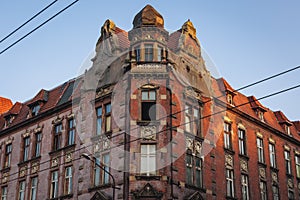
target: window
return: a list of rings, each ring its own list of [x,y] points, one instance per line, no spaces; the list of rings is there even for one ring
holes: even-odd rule
[[[27,161],[29,158],[29,153],[30,141],[30,137],[25,137],[23,140],[23,161]]]
[[[36,200],[37,198],[37,189],[38,177],[33,177],[31,180],[31,184],[30,188],[31,186],[30,193],[30,200]]]
[[[273,185],[272,187],[273,195],[273,200],[279,200],[279,189],[277,185]]]
[[[32,116],[36,116],[39,112],[40,108],[40,105],[36,105],[32,107],[31,114]]]
[[[284,152],[285,164],[286,170],[286,174],[290,174],[289,175],[292,173],[291,170],[291,163],[290,156],[290,152],[285,150]]]
[[[96,134],[99,135],[102,133],[102,107],[98,107],[100,108],[97,108],[97,123]]]
[[[260,192],[261,200],[267,200],[267,192],[266,183],[264,181],[260,181]]]
[[[153,45],[151,44],[145,44],[145,61],[148,62],[153,61]]]
[[[105,132],[107,132],[111,131],[111,104],[109,103],[110,104],[106,104],[105,107]]]
[[[157,52],[157,59],[156,60],[160,62],[161,61],[162,61],[163,48],[159,46],[158,45]]]
[[[290,200],[294,200],[294,192],[292,188],[288,188],[288,199]]]
[[[103,168],[107,171],[107,172],[105,172],[106,171],[102,170],[102,184],[108,184],[109,182],[109,174],[107,173],[108,172],[110,171],[110,166],[109,168],[110,163],[110,159],[109,154],[104,154],[102,157]]]
[[[276,168],[276,158],[275,149],[275,145],[270,143],[269,146],[270,161],[270,166],[274,168]]]
[[[94,165],[94,186],[99,186],[100,184],[100,174],[101,168],[99,167],[100,165],[100,160],[99,158],[95,158],[94,163],[95,167]]]
[[[37,157],[41,155],[41,149],[42,135],[41,133],[36,133],[35,138],[35,143],[34,156]]]
[[[248,176],[243,174],[241,175],[242,191],[242,200],[249,200],[249,185]]]
[[[264,122],[264,113],[262,111],[258,111],[258,116],[260,120],[260,121]]]
[[[185,108],[185,129],[186,131],[194,134],[195,135],[200,135],[200,122],[199,113],[199,109],[195,108],[191,108],[193,107],[189,105],[186,105]]]
[[[233,98],[232,94],[227,94],[227,102],[231,105],[233,105]]]
[[[258,158],[258,162],[263,163],[264,163],[264,156],[263,143],[263,139],[259,138],[257,138],[257,144]]]
[[[296,172],[296,177],[299,178],[300,178],[300,155],[296,155],[295,158]]]
[[[140,46],[139,46],[134,49],[134,50],[136,58],[136,61],[139,62],[141,61],[141,55]]]
[[[187,184],[192,185],[199,187],[202,187],[202,160],[201,158],[197,156],[193,156],[192,154],[188,153],[186,155],[186,180]]]
[[[231,140],[231,124],[225,122],[224,125],[224,147],[228,149],[232,149]]]
[[[58,196],[58,171],[53,171],[51,174],[51,181],[50,194],[50,198],[57,198]]]
[[[286,125],[285,126],[285,130],[288,135],[291,135],[290,126]]]
[[[74,119],[70,119],[68,122],[68,140],[67,145],[73,145],[75,142],[75,121]]]
[[[4,168],[9,167],[10,167],[11,161],[12,146],[12,144],[7,144],[6,147],[5,153],[5,157]]]
[[[62,124],[57,124],[59,125],[55,125],[54,130],[54,138],[53,149],[54,151],[60,149],[61,147],[61,142],[62,128]]]
[[[156,120],[156,91],[154,90],[148,90],[146,91],[142,91],[142,101],[141,116],[143,121],[147,121]]]
[[[232,169],[226,169],[226,193],[228,197],[234,197],[234,173]]]
[[[1,200],[7,200],[8,199],[7,196],[8,192],[8,188],[9,187],[6,186],[2,187],[1,192]]]
[[[239,145],[239,153],[242,155],[246,155],[246,141],[245,134],[245,130],[241,129],[238,129]]]
[[[156,173],[156,145],[150,144],[141,144],[141,163],[140,161],[141,166],[140,171],[141,169],[141,174],[148,175],[146,176],[155,175]]]
[[[21,181],[20,183],[19,181],[19,198],[17,199],[21,200],[25,200],[25,181]]]
[[[65,170],[65,174],[64,189],[64,194],[71,194],[72,192],[73,181],[72,176],[72,167],[70,166],[68,167],[66,167]]]

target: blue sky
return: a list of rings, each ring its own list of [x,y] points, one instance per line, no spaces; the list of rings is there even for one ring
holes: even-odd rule
[[[155,0],[151,1],[139,0],[130,1],[118,0],[105,1],[97,0],[80,0],[78,3],[18,44],[0,56],[1,77],[0,82],[1,87],[0,96],[11,98],[14,102],[19,101],[23,102],[33,97],[41,88],[50,89],[78,75],[81,65],[93,51],[100,34],[100,28],[106,19],[112,19],[121,29],[131,30],[134,16],[147,4],[151,4],[162,14],[165,20],[165,28],[171,32],[179,29],[187,19],[191,19],[197,30],[197,35],[202,47],[214,62],[219,72],[234,88],[238,88],[271,75],[285,70],[300,65],[299,47],[300,43],[300,19],[299,15],[300,1],[294,0],[287,1],[271,0],[260,1],[256,0],[248,1],[202,1],[198,0],[188,1]],[[35,1],[31,0],[25,1],[10,0],[0,2],[0,39],[51,2],[53,0]],[[290,120],[300,120],[300,106],[298,106],[300,94],[300,88],[262,101],[265,106],[275,111],[282,110]],[[300,84],[300,69],[284,76],[242,91],[245,95],[254,95],[258,98],[276,91]],[[13,37],[0,44],[0,51],[67,5],[73,1],[59,0],[53,7],[25,27]]]

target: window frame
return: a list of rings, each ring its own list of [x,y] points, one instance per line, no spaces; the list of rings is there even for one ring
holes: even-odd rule
[[[156,144],[152,143],[142,143],[140,146],[140,173],[141,175],[150,176],[155,176],[157,172],[157,163],[156,158],[157,160],[156,149]],[[150,165],[151,162],[155,164],[154,165]],[[144,145],[147,148],[143,148]],[[144,153],[143,150],[146,149],[146,150]],[[153,149],[150,148],[153,147]]]
[[[67,137],[67,141],[65,142],[67,142],[66,146],[69,146],[75,144],[76,129],[76,125],[75,118],[70,118],[67,123],[68,123]]]
[[[271,143],[269,143],[269,154],[270,162],[270,166],[274,168],[277,168],[276,157],[276,153],[275,144]]]
[[[273,200],[279,200],[280,198],[280,194],[278,185],[274,185],[273,183],[272,187],[272,190]],[[274,190],[275,188],[276,190],[277,191]]]
[[[247,146],[246,131],[244,129],[238,128],[238,132],[239,148],[239,154],[242,155],[246,156],[247,154]]]
[[[203,186],[203,162],[202,158],[196,155],[193,155],[192,152],[188,151],[187,151],[185,160],[186,166],[186,184],[190,185],[200,188],[204,187]],[[199,177],[196,176],[199,175]],[[197,162],[198,161],[200,162]]]
[[[242,197],[241,199],[244,200],[248,200],[250,199],[249,186],[249,179],[248,175],[244,174],[242,174],[241,177],[241,187],[242,193],[241,191]]]
[[[11,162],[12,150],[12,143],[8,143],[10,144],[6,144],[5,149],[4,164],[4,168],[7,168],[11,166]]]
[[[224,138],[223,136],[224,142],[224,148],[227,149],[232,150],[232,124],[230,122],[226,122],[225,120],[223,127],[224,125]],[[228,130],[227,128],[228,126]]]
[[[35,158],[41,156],[42,138],[42,134],[41,132],[37,132],[34,137],[35,137],[34,140],[34,152],[33,154]]]
[[[113,131],[112,130],[112,119],[111,115],[112,111],[111,103],[110,102],[105,104],[104,103],[105,112],[105,116],[104,121],[105,125],[103,126],[105,126],[104,131],[105,133]]]
[[[226,174],[226,195],[227,197],[231,197],[234,198],[235,196],[234,180],[234,170],[232,169],[226,168],[225,172]]]
[[[141,92],[141,108],[140,117],[141,121],[149,121],[153,120],[153,119],[150,118],[153,117],[155,122],[157,119],[157,110],[156,106],[157,98],[157,90],[153,89],[142,89]],[[153,107],[154,105],[154,116],[150,115],[153,114],[148,111],[152,110],[149,108]],[[154,94],[154,98],[150,95],[153,94]],[[143,95],[146,94],[146,96]],[[144,98],[145,97],[147,98]]]
[[[296,153],[295,158],[295,162],[296,176],[299,180],[300,178],[300,155],[297,155]]]
[[[267,185],[265,181],[260,180],[259,186],[260,190],[260,194],[261,200],[267,200],[268,196],[267,198],[268,195],[267,190]]]
[[[264,146],[263,139],[259,137],[257,137],[256,142],[257,146],[258,160],[259,163],[265,163],[264,150]]]
[[[25,162],[29,160],[30,154],[29,156],[30,152],[30,136],[26,136],[28,137],[24,137],[23,140],[23,148],[22,157],[22,161]]]
[[[286,150],[284,150],[284,156],[285,164],[286,174],[291,175],[292,175],[291,159],[291,155],[290,151]]]
[[[1,189],[1,200],[7,200],[8,192],[8,186],[6,185],[4,186],[2,186]]]
[[[65,195],[69,195],[73,193],[73,167],[71,166],[67,166],[66,168],[65,166],[64,182],[64,193]]]
[[[19,185],[18,194],[18,200],[25,200],[26,190],[26,182],[25,180],[21,180],[20,182],[19,180],[19,184],[18,187]]]
[[[145,43],[147,44],[144,44],[144,61],[147,62],[153,62],[154,56],[154,45],[149,43]]]
[[[59,123],[54,125],[53,134],[53,151],[56,151],[62,148],[62,137],[63,127],[62,123]],[[56,128],[60,127],[60,129],[58,129]]]
[[[38,180],[38,176],[34,176],[36,177],[32,177],[30,181],[30,200],[37,200],[37,196]],[[36,180],[35,184],[37,185],[33,185],[34,181],[32,180]],[[35,191],[34,193],[32,192]]]
[[[59,171],[57,170],[53,170],[55,171],[51,171],[50,187],[50,199],[57,198],[59,193]],[[55,175],[56,173],[56,179],[54,179]]]

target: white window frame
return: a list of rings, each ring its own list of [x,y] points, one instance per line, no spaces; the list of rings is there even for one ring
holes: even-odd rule
[[[141,152],[140,157],[141,155],[141,165],[140,170],[141,174],[144,174],[148,176],[152,175],[156,175],[156,144],[141,144]],[[144,147],[146,148],[143,148]]]
[[[249,197],[249,179],[247,175],[243,174],[241,176],[242,194],[242,200],[247,200],[251,199]]]
[[[275,144],[271,143],[269,143],[269,150],[270,162],[270,166],[274,168],[278,167],[277,166],[276,161],[276,157]]]
[[[260,163],[264,163],[265,162],[264,153],[263,139],[259,137],[257,137],[257,148],[258,156],[258,160]]]
[[[38,177],[33,177],[32,179],[31,177],[30,196],[30,200],[36,200],[37,198],[37,189],[38,181]]]
[[[58,196],[58,190],[59,178],[59,174],[57,169],[56,171],[52,171],[51,174],[51,179],[50,194],[50,198],[57,198]]]

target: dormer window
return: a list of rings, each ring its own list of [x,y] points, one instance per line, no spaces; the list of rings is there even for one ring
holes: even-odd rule
[[[145,44],[145,62],[149,62],[153,61],[153,45],[151,44]]]
[[[257,111],[257,114],[260,120],[260,121],[264,122],[264,113],[261,111]]]
[[[285,130],[288,135],[291,135],[290,126],[286,125],[285,126]]]
[[[231,105],[233,105],[233,98],[232,94],[227,94],[227,103]]]
[[[9,115],[5,117],[5,127],[4,125],[5,128],[10,126],[12,123],[15,117],[16,116],[10,115]]]
[[[38,104],[36,105],[34,105],[31,109],[31,116],[35,116],[38,115],[40,109],[40,105]]]

